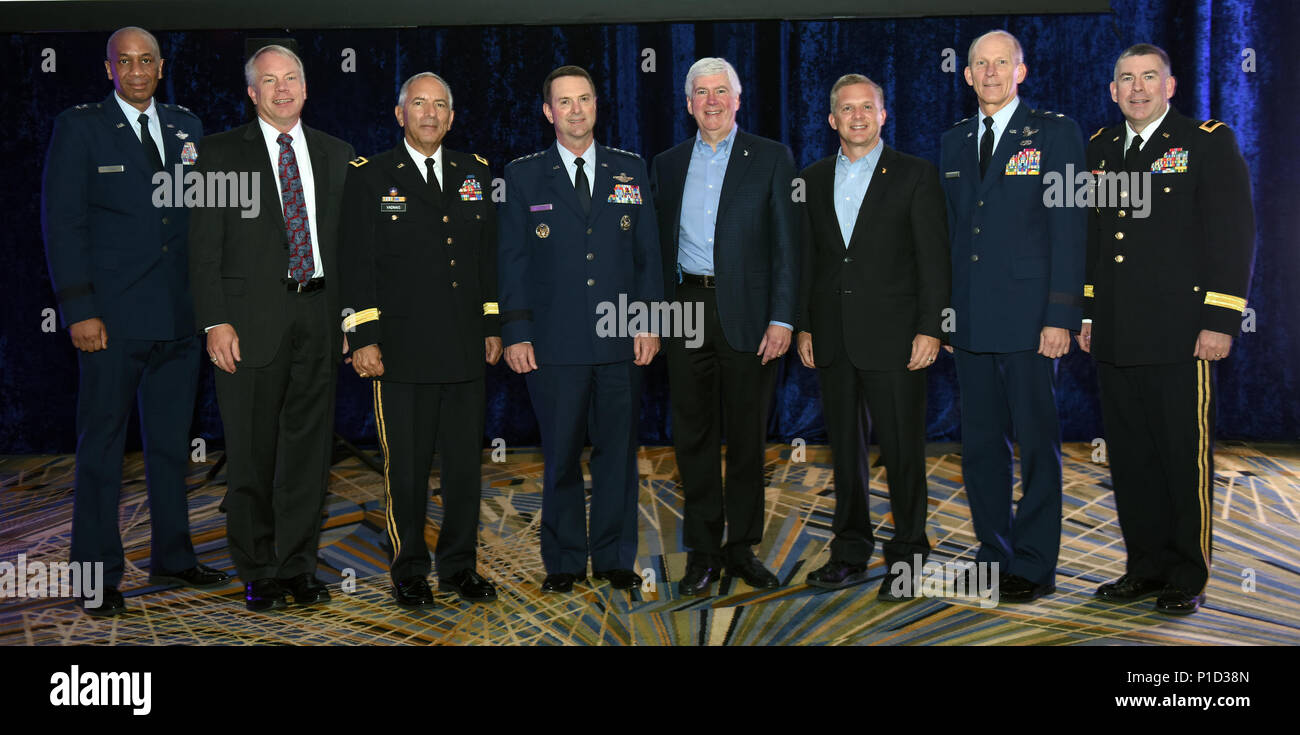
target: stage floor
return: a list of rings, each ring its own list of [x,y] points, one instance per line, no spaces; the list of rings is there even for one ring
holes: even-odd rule
[[[390,604],[382,478],[354,458],[333,467],[318,575],[331,584],[332,604],[265,615],[245,612],[239,581],[211,592],[148,586],[149,519],[140,454],[128,456],[120,517],[128,565],[122,586],[130,613],[107,620],[91,619],[67,599],[0,599],[0,644],[221,645],[263,644],[832,645],[1300,644],[1300,445],[1221,443],[1216,448],[1212,574],[1203,611],[1183,619],[1155,614],[1150,599],[1122,607],[1093,601],[1094,587],[1123,573],[1124,553],[1107,467],[1091,462],[1091,445],[1065,444],[1064,526],[1056,594],[1027,605],[981,606],[972,600],[927,597],[904,603],[877,602],[878,579],[885,572],[878,542],[870,583],[839,591],[820,591],[802,583],[808,572],[828,560],[833,494],[828,448],[806,447],[806,461],[791,462],[791,446],[770,445],[767,454],[766,533],[757,554],[785,583],[779,590],[757,591],[732,578],[711,598],[679,598],[674,587],[687,561],[681,546],[681,489],[672,448],[648,447],[641,451],[640,546],[637,565],[653,571],[655,590],[624,592],[590,580],[570,595],[541,595],[543,572],[538,547],[542,463],[536,450],[511,451],[503,464],[485,460],[479,570],[498,585],[499,601],[475,606],[443,593],[428,611],[406,612]],[[0,457],[0,562],[66,560],[71,514],[72,456]],[[928,451],[930,560],[974,559],[974,536],[962,483],[959,445],[931,445]],[[202,562],[232,572],[219,505],[224,492],[224,472],[205,485],[210,463],[193,465],[189,499],[194,540]],[[871,502],[879,539],[892,533],[882,467],[874,469]],[[437,540],[442,507],[436,495],[429,504],[429,544]]]

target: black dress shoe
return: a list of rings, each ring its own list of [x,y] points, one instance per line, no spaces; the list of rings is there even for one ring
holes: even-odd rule
[[[265,612],[284,609],[288,606],[283,589],[275,578],[265,578],[245,583],[245,603],[248,610],[254,612]]]
[[[393,582],[393,596],[398,606],[407,609],[415,609],[432,606],[434,602],[433,594],[425,577],[421,576],[416,576]]]
[[[1125,574],[1117,580],[1100,585],[1095,592],[1095,597],[1102,600],[1112,602],[1127,602],[1141,599],[1159,594],[1165,587],[1163,583],[1153,580],[1137,578],[1131,575]]]
[[[541,588],[544,593],[567,593],[572,591],[574,584],[587,581],[585,575],[581,577],[573,574],[565,573],[556,573],[554,574],[548,574],[543,583]]]
[[[916,571],[909,562],[907,572],[893,571],[893,565],[889,565],[890,569],[885,575],[879,588],[877,600],[887,602],[904,602],[919,598],[919,578],[914,575]]]
[[[176,585],[203,588],[213,587],[222,585],[230,581],[229,575],[222,571],[199,564],[194,567],[180,572],[153,572],[148,579],[149,583],[155,585]]]
[[[103,590],[101,597],[97,604],[95,600],[84,597],[80,598],[83,611],[94,617],[109,617],[118,615],[127,612],[123,596],[115,586],[106,586]]]
[[[291,578],[279,580],[280,585],[292,595],[295,603],[301,606],[330,602],[331,596],[327,587],[310,573],[302,573]]]
[[[1156,600],[1154,607],[1157,612],[1170,615],[1189,615],[1197,612],[1206,599],[1204,593],[1192,594],[1173,588],[1166,588],[1160,592]]]
[[[1019,603],[1030,602],[1046,595],[1054,593],[1056,589],[1054,583],[1036,584],[1025,578],[1012,574],[1006,574],[1001,577],[999,584],[999,602]]]
[[[806,578],[806,584],[817,588],[837,590],[863,583],[867,580],[867,569],[865,564],[853,564],[838,560],[832,559],[825,565],[809,573]]]
[[[618,589],[632,589],[640,585],[642,581],[639,575],[630,569],[615,569],[606,571],[595,571],[593,575],[595,579],[602,580],[609,580],[613,588]]]
[[[739,576],[752,587],[760,589],[772,589],[780,587],[780,583],[777,577],[763,566],[759,560],[752,553],[747,556],[739,559],[734,558],[727,563],[724,573],[729,576]]]
[[[496,600],[498,596],[493,585],[481,576],[473,569],[466,568],[448,578],[439,580],[440,591],[445,590],[457,592],[461,600],[471,602],[486,602]]]
[[[720,579],[722,570],[722,565],[718,559],[710,555],[692,553],[688,558],[687,568],[685,574],[678,584],[678,594],[684,596],[703,596],[708,594],[712,583]]]

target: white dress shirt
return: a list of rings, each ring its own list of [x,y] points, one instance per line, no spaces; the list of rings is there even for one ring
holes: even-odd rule
[[[292,139],[291,146],[297,163],[307,209],[313,260],[315,267],[313,277],[323,277],[324,269],[319,244],[317,211],[311,160],[300,119],[288,133]],[[259,116],[258,120],[270,158],[271,169],[274,180],[271,184],[277,191],[283,213],[284,201],[279,174],[280,143],[276,140],[281,133]],[[286,276],[293,277],[289,271],[286,258]]]
[[[994,136],[993,145],[993,151],[996,152],[1002,135],[1019,105],[1019,100],[1018,96],[1008,104],[992,115]],[[981,111],[978,117],[978,130],[974,137],[977,152],[985,128],[983,120],[986,116]],[[994,162],[990,161],[990,168],[994,167]],[[1002,165],[996,166],[1000,169],[1005,164],[1005,160]]]
[[[427,170],[425,164],[425,159],[430,158],[414,148],[404,136],[403,141],[407,151],[420,174],[422,179],[427,183]],[[440,188],[445,191],[444,184],[445,179],[443,174],[444,168],[444,164],[443,157],[441,153],[441,145],[432,156],[434,160],[433,166]]]
[[[576,174],[577,170],[576,161],[578,157],[557,141],[556,146],[569,177],[571,184],[576,188]],[[581,156],[584,162],[583,169],[587,178],[589,189],[594,193],[595,144],[595,143],[594,139]]]

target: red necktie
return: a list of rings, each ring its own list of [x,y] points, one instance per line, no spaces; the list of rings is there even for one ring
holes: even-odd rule
[[[289,269],[292,276],[299,284],[304,284],[312,278],[315,270],[307,208],[300,175],[294,152],[291,146],[292,136],[282,132],[277,138],[280,148],[278,176],[283,204],[284,219],[290,250]]]

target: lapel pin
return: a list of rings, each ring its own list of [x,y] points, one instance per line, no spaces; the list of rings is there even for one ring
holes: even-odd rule
[[[1170,137],[1170,134],[1167,132],[1163,132],[1162,135],[1166,139]]]
[[[122,128],[125,127],[125,124],[120,122],[116,124],[117,129],[118,128]]]
[[[749,151],[747,149],[743,151],[743,156],[747,156],[746,157],[749,155]]]
[[[404,167],[404,163],[398,163],[397,166],[399,169]]]

